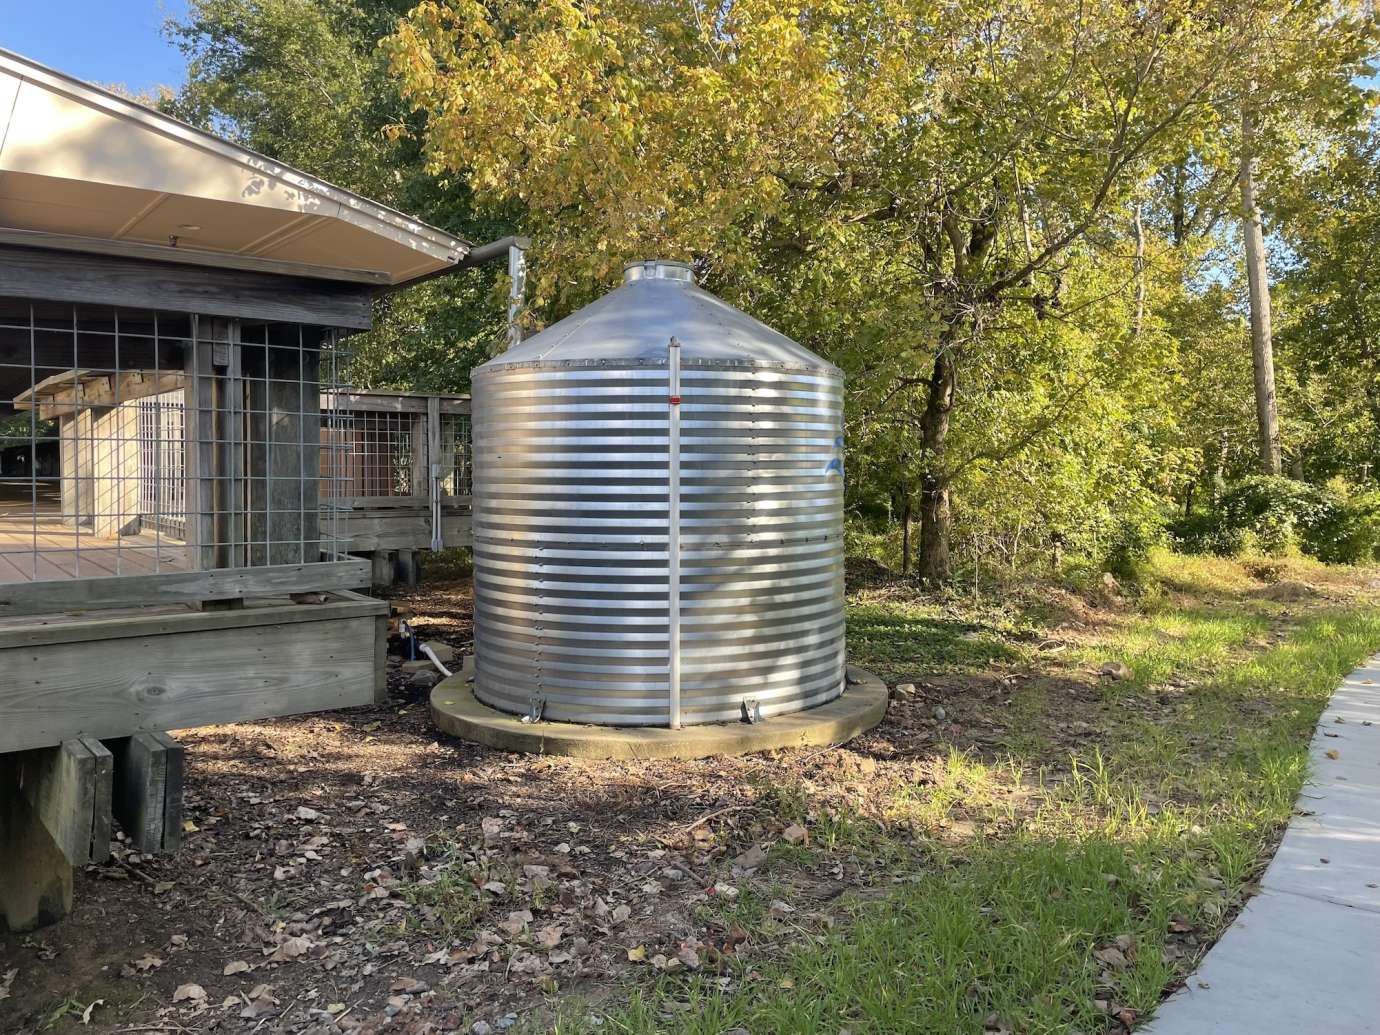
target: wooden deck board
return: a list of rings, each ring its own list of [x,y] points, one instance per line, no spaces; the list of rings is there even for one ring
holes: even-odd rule
[[[93,535],[87,530],[63,525],[57,488],[40,484],[35,492],[28,484],[0,484],[0,584],[39,580],[150,574],[187,570],[185,545],[178,540],[145,532],[133,536],[103,537]]]

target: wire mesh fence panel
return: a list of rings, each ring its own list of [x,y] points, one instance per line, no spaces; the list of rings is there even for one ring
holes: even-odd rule
[[[413,414],[340,409],[323,414],[323,439],[331,445],[331,458],[323,456],[323,471],[333,483],[332,495],[340,498],[361,497],[382,498],[415,496],[422,493],[418,468],[416,418]]]
[[[236,321],[169,313],[0,298],[0,583],[98,577],[319,562],[340,553],[333,512],[323,505],[322,453],[331,453],[343,467],[369,463],[348,456],[354,444],[344,438],[323,451],[322,399],[338,392],[339,357],[334,332],[311,326]]]
[[[439,437],[441,454],[439,458],[440,472],[439,482],[441,496],[469,496],[471,492],[471,419],[469,414],[453,414],[441,413],[440,418],[440,432]]]

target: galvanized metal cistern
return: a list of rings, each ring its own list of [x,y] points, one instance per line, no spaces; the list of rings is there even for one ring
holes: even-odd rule
[[[474,370],[474,521],[476,697],[500,710],[552,720],[635,726],[672,726],[764,717],[810,708],[837,697],[844,689],[842,376],[831,364],[696,286],[691,268],[680,262],[648,261],[628,265],[622,287]]]

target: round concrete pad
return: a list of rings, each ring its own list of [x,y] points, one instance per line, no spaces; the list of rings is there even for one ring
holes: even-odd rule
[[[432,719],[440,729],[455,736],[501,750],[596,759],[695,758],[809,746],[834,746],[878,725],[886,713],[888,694],[886,686],[872,674],[849,667],[849,684],[840,698],[807,711],[768,718],[757,724],[738,723],[687,726],[678,730],[648,727],[608,727],[555,722],[523,723],[519,717],[500,712],[476,700],[470,687],[474,659],[466,657],[463,670],[433,687],[431,698]]]

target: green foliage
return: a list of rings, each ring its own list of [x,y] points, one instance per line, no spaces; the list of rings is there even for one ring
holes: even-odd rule
[[[1236,552],[1249,549],[1272,555],[1285,554],[1301,547],[1309,529],[1325,519],[1338,502],[1322,489],[1287,477],[1253,476],[1233,485],[1220,499],[1218,506],[1222,527],[1227,535],[1237,540]]]
[[[1305,530],[1304,547],[1305,551],[1323,561],[1331,563],[1366,564],[1380,557],[1380,492],[1371,491],[1342,497],[1336,501]]]
[[[1189,514],[1176,517],[1168,523],[1167,528],[1170,540],[1177,549],[1194,554],[1209,554],[1225,557],[1234,556],[1241,548],[1241,543],[1224,531],[1220,513],[1210,509],[1200,509]]]
[[[1380,545],[1380,492],[1350,493],[1344,483],[1334,482],[1323,487],[1284,477],[1252,476],[1228,488],[1215,508],[1181,518],[1171,524],[1172,536],[1183,549],[1229,556],[1249,551],[1275,555],[1302,552],[1329,563],[1367,563],[1375,559]]]
[[[1380,139],[1374,120],[1346,134],[1301,171],[1284,181],[1287,192],[1282,200],[1280,226],[1290,245],[1289,264],[1279,290],[1287,317],[1279,336],[1283,402],[1292,416],[1288,440],[1310,478],[1320,480],[1337,475],[1360,480],[1380,470],[1380,298],[1380,281],[1373,273],[1380,265],[1380,177],[1377,173],[1377,149]]]
[[[1166,528],[1158,514],[1143,514],[1138,517],[1126,517],[1119,521],[1113,530],[1100,566],[1125,582],[1139,582],[1144,575],[1153,552],[1166,544],[1168,537]]]
[[[561,317],[616,281],[623,261],[653,254],[693,260],[706,286],[840,365],[847,375],[848,501],[850,550],[899,569],[901,514],[911,511],[914,554],[922,484],[939,485],[952,499],[948,541],[957,566],[1045,567],[1052,556],[1133,577],[1165,514],[1208,505],[1256,468],[1252,382],[1233,227],[1241,104],[1260,105],[1260,182],[1270,230],[1286,242],[1277,364],[1286,457],[1307,479],[1368,481],[1380,467],[1380,297],[1368,272],[1380,265],[1380,178],[1364,67],[1375,29],[1354,3],[1191,2],[1070,9],[1056,1],[946,5],[917,0],[818,2],[615,0],[595,6],[564,0],[194,0],[170,33],[189,55],[189,83],[169,104],[178,115],[477,241],[520,230],[535,239],[527,319],[534,326]],[[360,386],[460,391],[502,337],[504,275],[492,266],[381,299],[374,332],[354,337],[350,379]],[[1260,514],[1180,519],[1175,537],[1204,550],[1298,547],[1331,557],[1364,555],[1370,521],[1347,509],[1304,523],[1283,503]]]
[[[739,0],[710,9],[690,0],[582,5],[563,0],[419,3],[383,44],[405,100],[427,120],[417,136],[435,173],[464,179],[481,205],[520,206],[535,244],[534,314],[557,318],[614,281],[624,260],[655,254],[695,261],[708,286],[841,365],[849,376],[850,509],[899,521],[925,487],[952,495],[953,526],[927,532],[950,541],[952,555],[1027,565],[1059,541],[1070,554],[1132,570],[1166,502],[1248,472],[1253,421],[1247,341],[1234,284],[1222,284],[1225,231],[1245,66],[1276,116],[1262,128],[1280,168],[1305,145],[1287,128],[1346,126],[1365,106],[1355,81],[1370,33],[1352,7],[1311,1],[1283,11],[1269,2],[1080,8],[1076,18],[1061,3],[950,5],[901,0],[786,4]]]
[[[378,45],[412,4],[403,0],[191,0],[184,18],[169,23],[168,34],[188,58],[188,83],[164,106],[174,114],[346,188],[384,202],[467,239],[484,242],[512,231],[512,209],[477,209],[467,184],[428,173],[417,145],[408,134],[396,132],[403,100]],[[355,386],[458,392],[468,390],[470,367],[487,359],[504,335],[506,278],[494,267],[471,271],[386,296],[376,307],[376,329],[349,339],[353,360],[346,377]],[[424,120],[412,116],[409,126],[419,130]]]
[[[901,539],[892,533],[890,526],[884,522],[872,521],[850,516],[844,524],[845,556],[855,559],[865,559],[897,573],[902,570]]]

